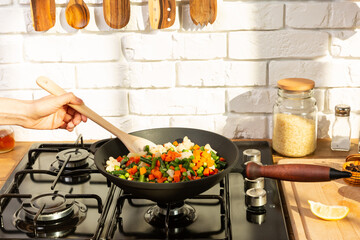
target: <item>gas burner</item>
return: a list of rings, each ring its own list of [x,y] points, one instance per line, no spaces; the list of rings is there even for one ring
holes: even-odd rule
[[[77,225],[78,225],[86,218],[87,207],[83,204],[72,199],[67,199],[63,193],[54,192],[56,193],[45,193],[24,201],[21,207],[15,212],[13,222],[16,227],[21,231],[26,233],[32,237],[62,237],[74,231]]]
[[[68,162],[64,168],[64,173],[68,173],[73,170],[84,169],[90,168],[89,167],[88,159],[89,153],[86,149],[72,148],[70,149],[64,150],[58,153],[56,156],[57,161],[53,162],[50,166],[50,170],[58,173],[63,166],[64,162],[66,162],[68,158],[70,158]],[[90,178],[90,173],[83,172],[81,173],[76,173],[65,175],[62,174],[59,178],[60,182],[71,184],[77,184],[87,182]]]
[[[177,203],[173,203],[169,204],[158,204],[148,209],[145,214],[145,218],[146,222],[158,228],[165,228],[176,229],[183,228],[189,225],[195,221],[197,217],[195,209],[189,205],[182,202]],[[167,218],[168,215],[168,220]]]
[[[82,167],[86,165],[88,165],[87,160],[89,153],[87,150],[78,148],[73,148],[65,150],[64,150],[58,153],[56,156],[59,162],[59,167],[61,167],[65,161],[69,158],[69,154],[70,155],[70,159],[68,163],[67,163],[65,167],[68,169],[71,168],[77,168],[75,169]]]

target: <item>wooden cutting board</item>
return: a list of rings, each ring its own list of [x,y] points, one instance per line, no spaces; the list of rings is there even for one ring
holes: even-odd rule
[[[281,185],[284,193],[286,206],[288,211],[295,239],[328,240],[328,239],[339,240],[352,239],[350,240],[360,239],[360,187],[349,185],[340,179],[328,182],[306,183],[281,181]],[[350,210],[349,214],[344,219],[337,221],[328,221],[319,219],[311,213],[308,200],[319,202],[330,205],[341,205],[348,206]],[[343,158],[339,159],[284,159],[279,161],[278,164],[298,163],[324,165],[340,170],[346,159]]]

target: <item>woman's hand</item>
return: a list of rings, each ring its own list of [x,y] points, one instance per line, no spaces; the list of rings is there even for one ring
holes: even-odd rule
[[[66,104],[73,104],[78,105],[83,104],[83,101],[72,93],[67,93],[60,96],[47,96],[37,100],[34,100],[31,105],[31,111],[29,115],[28,121],[23,126],[27,128],[40,129],[55,129],[60,128],[72,131],[81,121],[86,122],[88,118],[73,109]]]
[[[47,96],[37,100],[29,101],[6,98],[0,98],[0,125],[18,125],[26,128],[37,129],[54,129],[61,128],[72,132],[73,128],[82,122],[80,121],[87,122],[87,117],[81,114],[66,104],[71,104],[78,105],[83,104],[83,101],[71,93],[67,93],[60,96]]]

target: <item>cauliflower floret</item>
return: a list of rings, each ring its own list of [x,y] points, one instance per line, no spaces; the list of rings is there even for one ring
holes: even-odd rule
[[[168,168],[167,173],[172,179],[174,176],[174,170],[170,169],[169,170]]]
[[[181,152],[181,155],[182,156],[178,157],[178,159],[182,160],[182,159],[191,157],[191,156],[194,154],[190,151],[186,152]]]
[[[131,157],[136,157],[145,155],[148,153],[145,151],[142,151],[140,152],[135,153],[131,152],[126,156],[130,158]]]
[[[107,168],[106,166],[106,171],[111,172],[115,170],[115,166],[119,166],[120,168],[120,162],[118,162],[115,158],[111,157],[110,156],[108,161],[106,161]]]
[[[210,144],[206,144],[204,147],[204,148],[209,154],[212,150],[216,155],[218,153],[213,149],[211,148]]]
[[[184,150],[190,150],[195,144],[192,142],[191,141],[186,135],[183,139],[183,142],[179,144],[176,148],[176,149],[178,152],[182,152]]]
[[[167,150],[171,149],[171,148],[175,149],[176,148],[172,143],[168,142],[169,143],[164,144],[164,146],[166,149]]]

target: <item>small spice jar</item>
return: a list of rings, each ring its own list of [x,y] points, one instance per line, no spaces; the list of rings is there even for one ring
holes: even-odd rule
[[[14,131],[11,126],[4,125],[6,126],[0,126],[0,153],[3,153],[11,151],[14,148],[15,144],[14,135]]]
[[[349,116],[350,117],[350,105],[340,104],[335,106],[335,120],[332,128],[332,132],[331,149],[334,151],[349,151],[350,149],[351,127]]]
[[[316,148],[317,134],[317,110],[318,112],[316,101],[313,95],[315,83],[311,80],[302,78],[287,78],[278,81],[278,96],[273,109],[273,127],[272,148],[281,155],[292,157],[302,157],[310,154],[314,152]]]

